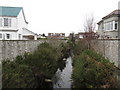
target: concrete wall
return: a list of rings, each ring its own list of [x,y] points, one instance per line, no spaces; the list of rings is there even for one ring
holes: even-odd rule
[[[37,46],[42,43],[44,42],[48,42],[49,43],[55,47],[58,47],[59,44],[66,41],[62,40],[0,40],[0,60],[8,59],[8,58],[12,60],[14,58],[18,55],[22,55],[26,52],[33,52],[36,48],[37,50]]]
[[[104,56],[104,57],[109,59],[111,61],[109,62],[114,62],[117,67],[120,68],[120,48],[119,50],[120,46],[120,40],[116,40],[118,39],[114,40],[110,39],[112,40],[93,40],[91,44],[93,49]]]
[[[13,41],[14,40],[10,41],[3,40],[5,41],[0,41],[0,60],[7,59],[7,58],[12,59],[18,55],[21,55],[25,53],[26,52],[31,52],[35,50],[40,43],[45,42],[43,41],[20,41],[15,40]]]

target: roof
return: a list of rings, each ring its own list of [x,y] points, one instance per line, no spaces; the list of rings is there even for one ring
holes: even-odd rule
[[[116,9],[118,10],[115,10],[109,14],[102,18],[103,19],[109,17],[113,15],[120,15],[120,9]]]
[[[19,14],[22,9],[23,16],[26,23],[28,24],[28,22],[27,22],[24,14],[23,7],[14,7],[4,6],[0,6],[0,16],[7,16],[11,17],[9,16],[13,17],[17,17]]]
[[[0,6],[0,16],[18,16],[19,13],[22,9],[22,7],[10,7],[4,6]]]
[[[102,18],[102,20],[101,20],[96,24],[101,24],[99,23],[103,22],[103,19],[108,18],[111,16],[115,15],[119,15],[120,17],[120,9],[116,9],[118,10],[115,10]]]
[[[101,20],[97,23],[98,25],[103,22],[103,20]]]
[[[22,28],[22,29],[32,33],[32,34],[37,35],[37,33],[35,33],[25,28]]]

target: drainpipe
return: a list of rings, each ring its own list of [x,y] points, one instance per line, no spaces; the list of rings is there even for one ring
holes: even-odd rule
[[[105,30],[104,32],[103,42],[104,54],[104,58],[105,56]]]
[[[120,68],[120,15],[119,13],[118,20],[118,68]],[[118,3],[118,8],[120,11],[120,0]]]

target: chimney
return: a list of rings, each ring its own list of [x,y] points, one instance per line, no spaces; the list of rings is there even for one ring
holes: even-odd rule
[[[118,9],[120,9],[120,0],[118,3]]]

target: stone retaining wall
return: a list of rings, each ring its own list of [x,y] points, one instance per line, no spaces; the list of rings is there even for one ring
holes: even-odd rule
[[[92,40],[91,45],[94,50],[99,53],[103,55],[104,57],[109,59],[111,61],[109,62],[114,62],[116,66],[120,68],[120,40],[116,40],[118,39],[114,40],[110,39],[112,40]]]
[[[37,46],[42,43],[45,42],[47,42],[57,47],[61,42],[66,42],[62,40],[1,40],[0,43],[0,60],[11,59],[15,58],[17,55],[22,55],[26,52],[33,52],[36,48],[37,50]]]

